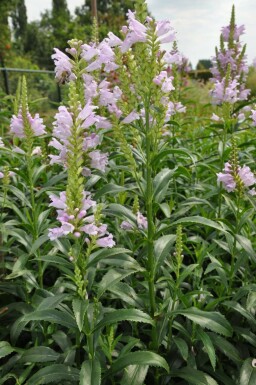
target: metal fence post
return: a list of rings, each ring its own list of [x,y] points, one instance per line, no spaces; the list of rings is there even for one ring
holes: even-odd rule
[[[10,95],[10,89],[9,82],[8,71],[6,67],[5,66],[4,59],[1,53],[0,55],[0,59],[1,65],[3,68],[3,74],[5,90],[7,95]]]

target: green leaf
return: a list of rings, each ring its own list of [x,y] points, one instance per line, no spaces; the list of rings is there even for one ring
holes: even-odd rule
[[[55,295],[51,295],[43,299],[39,304],[36,310],[39,311],[44,310],[55,309],[64,299],[68,298],[68,295],[66,294],[59,294]]]
[[[76,328],[76,324],[74,319],[69,313],[57,310],[52,309],[50,310],[39,310],[29,314],[24,315],[23,317],[23,321],[27,323],[27,322],[32,321],[47,321],[52,323],[56,323],[65,326],[69,328]]]
[[[153,325],[154,325],[154,322],[151,317],[147,314],[139,310],[135,309],[121,309],[119,310],[115,310],[109,313],[105,314],[103,319],[96,325],[94,331],[98,330],[106,326],[107,325],[112,324],[123,321],[139,322],[146,323]]]
[[[120,371],[126,367],[130,365],[137,365],[162,367],[163,368],[168,372],[169,372],[169,368],[168,364],[164,358],[157,354],[153,352],[147,351],[135,351],[137,352],[132,352],[125,355],[119,358],[112,364],[111,369],[110,368],[111,373],[115,373]]]
[[[193,307],[187,309],[175,311],[171,314],[176,314],[183,315],[203,328],[205,328],[228,337],[232,336],[232,327],[223,315],[217,312],[207,312]]]
[[[216,348],[224,354],[231,360],[235,362],[237,364],[241,365],[241,358],[239,354],[239,352],[234,345],[224,338],[220,336],[216,335],[213,335],[212,337],[212,341]]]
[[[176,239],[176,235],[174,234],[169,234],[161,237],[157,240],[154,243],[154,251],[156,258],[155,272],[156,271],[157,271],[159,267],[163,264],[165,259],[169,256],[170,252],[171,249]]]
[[[126,369],[123,377],[121,381],[122,385],[143,385],[145,379],[148,371],[148,365],[128,365]]]
[[[110,183],[111,184],[106,184],[105,186],[95,192],[97,193],[94,194],[94,198],[96,201],[103,196],[107,195],[108,194],[114,195],[119,193],[122,192],[127,191],[127,188],[122,186],[117,185]]]
[[[240,373],[240,380],[239,385],[255,385],[256,383],[256,360],[252,358],[247,358],[249,359],[245,360],[242,366]]]
[[[83,328],[85,314],[88,308],[88,301],[85,300],[75,299],[72,302],[72,304],[73,310],[78,327],[79,331],[81,332]]]
[[[229,307],[229,308],[234,310],[247,319],[253,324],[256,325],[256,321],[254,316],[241,305],[238,302],[234,301],[227,301],[223,302],[224,305]]]
[[[251,241],[247,238],[241,235],[237,234],[235,236],[238,242],[241,246],[252,259],[255,263],[256,261],[256,254],[253,248]]]
[[[194,225],[196,224],[213,228],[222,232],[224,233],[227,231],[219,224],[209,219],[199,216],[191,216],[193,217],[189,217],[178,219],[180,220],[175,221],[169,225],[161,229],[161,233],[163,231],[169,230],[168,229],[178,225],[179,224]]]
[[[88,268],[94,266],[100,261],[105,264],[118,267],[121,267],[122,269],[131,270],[141,271],[145,270],[140,265],[134,258],[127,254],[127,252],[132,253],[128,250],[124,249],[107,249],[103,250],[99,250],[91,255],[89,258],[89,261],[87,266]]]
[[[49,239],[48,232],[47,234],[41,235],[38,239],[37,237],[36,241],[32,244],[30,252],[31,255],[35,253],[38,249],[39,248],[46,242],[48,241],[49,243]]]
[[[91,361],[85,361],[82,365],[80,373],[80,380],[79,385],[100,385],[101,383],[101,368],[99,360],[95,358]]]
[[[111,269],[107,271],[107,272],[103,277],[101,281],[100,283],[99,281],[98,287],[97,298],[99,299],[105,291],[112,287],[123,279],[130,275],[135,273],[137,271],[135,270],[123,270]]]
[[[218,385],[218,384],[212,377],[205,373],[201,371],[194,369],[190,367],[186,367],[178,369],[176,369],[172,370],[172,376],[175,377],[181,378],[188,382],[189,384],[202,385]]]
[[[197,331],[197,335],[199,338],[203,343],[205,349],[208,355],[212,366],[215,371],[216,363],[216,356],[214,347],[211,339],[207,333],[205,332],[200,328],[198,328]]]
[[[122,282],[118,282],[118,283],[108,289],[111,293],[115,294],[116,297],[127,303],[131,306],[137,308],[144,308],[144,301],[139,297],[134,289],[126,283]]]
[[[154,179],[153,184],[153,194],[155,202],[160,203],[161,203],[163,199],[164,199],[169,186],[171,179],[172,174],[173,176],[174,170],[169,169],[165,168],[167,169],[162,169],[156,176]]]
[[[48,366],[42,369],[41,369],[36,373],[27,381],[26,385],[36,385],[47,384],[53,382],[60,384],[60,381],[63,380],[69,381],[74,383],[79,381],[79,370],[62,364],[53,364],[55,365]]]
[[[59,353],[56,352],[52,349],[48,347],[42,346],[37,346],[39,347],[34,347],[27,350],[23,353],[19,361],[20,362],[25,363],[29,362],[33,363],[38,362],[45,362],[56,361],[59,357]]]
[[[14,351],[16,350],[9,344],[9,343],[5,341],[1,341],[0,344],[0,358],[2,358],[10,354]]]
[[[176,345],[182,357],[186,362],[188,358],[189,349],[188,351],[188,346],[185,340],[181,338],[177,337],[173,337],[173,341]]]
[[[107,213],[119,218],[123,220],[127,220],[127,219],[134,223],[136,226],[137,224],[136,215],[132,213],[132,211],[120,204],[110,204],[107,209],[103,210]]]

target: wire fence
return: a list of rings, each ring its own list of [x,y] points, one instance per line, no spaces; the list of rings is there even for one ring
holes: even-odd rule
[[[4,92],[8,95],[14,94],[16,90],[18,82],[19,77],[23,74],[30,75],[27,78],[29,88],[34,90],[34,95],[32,95],[33,98],[42,97],[47,97],[51,101],[60,103],[62,99],[61,90],[60,86],[56,82],[54,78],[55,72],[48,70],[41,70],[25,69],[4,67],[0,67],[0,72],[3,74],[0,78],[0,85]]]

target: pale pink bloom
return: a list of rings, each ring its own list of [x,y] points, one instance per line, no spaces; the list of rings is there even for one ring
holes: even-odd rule
[[[171,25],[169,20],[164,20],[156,22],[156,34],[158,37],[158,41],[161,43],[169,43],[175,41],[176,35],[174,30],[172,26]]]
[[[245,28],[245,26],[243,25],[239,26],[239,27],[235,25],[235,27],[233,39],[237,41],[238,41],[241,35],[244,34]],[[223,39],[226,43],[227,42],[229,41],[230,33],[230,26],[228,25],[229,26],[222,27],[221,34],[222,32]]]
[[[52,241],[58,238],[70,234],[68,233],[73,233],[73,232],[75,228],[72,224],[68,223],[63,223],[61,227],[60,228],[56,228],[50,229],[48,235],[51,241]]]
[[[67,109],[65,106],[60,106],[58,109],[59,112],[55,114],[55,120],[53,123],[54,128],[53,131],[53,135],[57,138],[65,141],[66,142],[71,134],[71,128],[73,125],[73,120],[72,115]]]
[[[52,194],[48,197],[50,198],[52,202],[49,206],[56,207],[54,208],[60,209],[64,209],[64,211],[67,207],[66,202],[66,192],[60,192],[60,195],[58,196],[54,194]]]
[[[97,116],[98,120],[95,125],[96,127],[96,129],[110,129],[112,126],[111,122],[106,118],[105,117]]]
[[[97,91],[98,85],[97,83],[91,75],[87,74],[83,74],[84,86],[85,84],[84,90],[85,100],[87,101],[97,96],[98,94],[98,89]]]
[[[0,179],[4,178],[4,173],[2,172],[0,172]]]
[[[182,65],[183,61],[183,56],[178,52],[172,53],[166,52],[163,57],[163,61],[167,64],[171,64]]]
[[[23,118],[21,110],[20,110],[17,116],[15,115],[12,116],[11,121],[10,128],[10,132],[16,137],[21,138],[25,138],[24,125]],[[27,112],[27,123],[29,124],[34,136],[40,136],[46,133],[45,128],[45,124],[44,126],[43,121],[39,116],[39,114],[35,114],[34,118],[32,117],[28,111]]]
[[[113,33],[111,32],[109,32],[107,36],[109,37],[105,39],[109,45],[111,47],[120,46],[122,44],[122,40]]]
[[[121,229],[128,231],[134,229],[134,225],[133,225],[127,221],[123,221],[120,226]]]
[[[126,33],[125,39],[122,44],[121,47],[121,52],[124,53],[128,51],[132,46],[134,44],[138,42],[146,42],[147,38],[147,28],[135,18],[135,13],[134,13],[129,10],[127,14],[128,18],[128,30],[124,33]]]
[[[105,171],[106,166],[108,163],[108,158],[107,154],[101,152],[97,150],[89,153],[89,157],[91,158],[91,167],[94,168],[95,168],[103,172]]]
[[[239,115],[237,117],[239,123],[242,123],[245,119],[245,114],[243,113],[239,113]]]
[[[147,218],[145,217],[138,211],[137,214],[137,224],[139,229],[147,229],[148,225]]]
[[[254,196],[256,195],[256,191],[255,188],[253,188],[247,192],[251,195]]]
[[[139,119],[140,117],[140,115],[134,111],[132,111],[129,115],[125,116],[127,117],[123,119],[122,123],[124,124],[128,124],[134,121]]]
[[[225,162],[224,173],[218,173],[217,176],[217,180],[218,182],[222,182],[223,184],[224,189],[228,192],[230,192],[234,191],[236,187],[236,183],[233,177],[232,172],[231,166],[229,162],[227,162],[226,164]]]
[[[107,237],[99,238],[96,242],[99,247],[106,247],[113,248],[111,247],[115,246],[115,241],[113,239],[113,235],[111,234],[110,233]]]
[[[15,145],[12,149],[13,152],[24,155],[26,154],[25,151],[20,148],[16,146]]]
[[[66,80],[71,81],[76,79],[76,77],[72,71],[73,70],[73,66],[68,56],[56,48],[54,48],[55,52],[51,57],[54,60],[56,79],[57,77],[58,81],[62,83],[66,81]]]
[[[238,174],[242,181],[245,186],[248,187],[256,183],[256,181],[255,177],[253,173],[248,166],[244,165],[243,167],[239,169]]]
[[[221,119],[218,115],[217,116],[214,112],[211,117],[211,120],[218,122],[222,120]]]
[[[94,148],[98,145],[100,141],[100,137],[94,133],[84,139],[83,144],[83,148],[86,152],[89,148]]]
[[[85,106],[81,111],[78,116],[78,120],[79,118],[82,122],[82,126],[83,128],[87,128],[94,124],[98,121],[98,119],[95,114],[94,110],[98,108],[98,107],[92,105],[90,99]]]
[[[98,227],[96,226],[92,223],[92,224],[85,225],[80,228],[80,230],[84,232],[89,235],[93,235],[94,236],[98,234]]]
[[[98,49],[96,48],[96,44],[91,45],[85,44],[84,44],[80,47],[82,48],[81,57],[87,61],[87,62],[91,60],[93,58],[98,55]]]
[[[5,146],[2,140],[2,137],[0,137],[0,148],[1,148]]]
[[[251,110],[251,114],[250,117],[253,121],[253,125],[256,126],[256,110]]]
[[[31,154],[33,157],[33,155],[37,156],[41,156],[42,154],[42,150],[40,146],[38,146],[34,148]]]
[[[157,85],[161,86],[161,90],[165,93],[169,93],[171,91],[175,89],[175,88],[172,83],[173,77],[171,76],[169,77],[167,73],[167,71],[161,71],[159,75],[156,76],[153,80],[153,82]]]

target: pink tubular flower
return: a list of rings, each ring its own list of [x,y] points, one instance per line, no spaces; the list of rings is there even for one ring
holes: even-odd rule
[[[237,41],[239,41],[240,36],[243,34],[244,34],[245,28],[245,26],[243,25],[239,26],[239,27],[235,25],[233,39]],[[223,37],[224,42],[228,42],[229,41],[230,33],[230,25],[224,27],[222,27],[221,32],[221,33]]]
[[[95,168],[103,172],[105,171],[106,166],[108,163],[108,159],[107,154],[101,152],[97,150],[98,151],[93,151],[89,153],[89,157],[91,158],[91,167],[94,168]]]
[[[40,136],[46,133],[45,128],[45,124],[44,126],[43,121],[39,116],[39,114],[35,114],[34,118],[32,117],[28,111],[26,115],[27,121],[25,124],[28,124],[34,136]],[[10,127],[10,132],[16,137],[21,138],[25,138],[26,136],[24,129],[24,123],[22,114],[21,109],[16,117],[16,115],[12,115]]]
[[[96,244],[100,247],[104,247],[113,248],[111,247],[115,246],[115,241],[113,240],[113,236],[114,235],[110,234],[106,237],[100,238],[96,241]]]
[[[158,37],[158,41],[161,43],[170,43],[176,40],[176,34],[172,26],[171,25],[169,20],[164,20],[162,21],[156,22],[156,34]]]
[[[248,187],[256,183],[256,179],[254,175],[250,169],[249,167],[244,165],[243,167],[239,169],[238,174],[242,181],[245,186]]]
[[[171,91],[175,89],[175,88],[172,83],[173,78],[172,76],[168,77],[167,71],[161,71],[159,75],[156,76],[153,80],[155,84],[161,86],[161,90],[165,93],[169,93]]]
[[[76,77],[72,71],[73,70],[73,66],[68,56],[55,47],[54,49],[55,53],[51,57],[54,61],[55,67],[55,71],[56,77],[60,83],[64,83],[66,81],[72,81],[76,79]]]
[[[222,182],[223,184],[224,189],[228,192],[230,192],[234,191],[236,187],[236,183],[232,174],[231,164],[228,162],[226,164],[225,162],[224,173],[218,173],[217,176],[217,180],[218,182]]]
[[[124,124],[128,124],[136,120],[140,119],[140,115],[134,111],[132,111],[129,115],[125,116],[127,117],[123,119],[122,123]]]
[[[134,224],[133,226],[130,222],[126,221],[123,221],[120,226],[121,229],[128,231],[134,229]]]
[[[220,104],[224,102],[228,102],[232,104],[239,100],[239,94],[238,83],[236,79],[233,80],[229,82],[227,86],[226,85],[226,79],[224,79],[220,82],[221,81],[216,81],[213,89],[211,92],[213,99],[214,103],[216,104]]]
[[[139,229],[147,229],[148,225],[147,218],[145,218],[138,210],[137,215],[137,224]]]
[[[67,109],[65,106],[60,106],[58,110],[59,112],[55,115],[55,119],[56,119],[53,123],[54,128],[53,131],[53,135],[57,138],[62,140],[66,142],[70,136],[71,132],[70,130],[73,124],[73,119],[71,114]]]
[[[235,191],[236,187],[236,182],[232,168],[231,164],[227,161],[224,168],[223,173],[219,173],[217,174],[217,178],[218,182],[222,182],[223,184],[224,189],[228,192],[230,192]],[[256,179],[249,167],[244,165],[242,168],[239,166],[237,171],[237,175],[245,187],[247,187],[251,186],[256,183]]]
[[[251,114],[250,117],[253,121],[253,125],[256,126],[256,110],[251,110]]]
[[[135,18],[135,13],[129,10],[127,14],[128,18],[128,28],[126,32],[125,40],[123,42],[121,46],[121,52],[124,53],[128,51],[132,46],[134,44],[138,42],[146,42],[147,38],[147,28]]]
[[[178,52],[172,53],[166,52],[163,57],[163,61],[167,64],[171,64],[182,65],[183,59],[183,58],[182,54]]]

